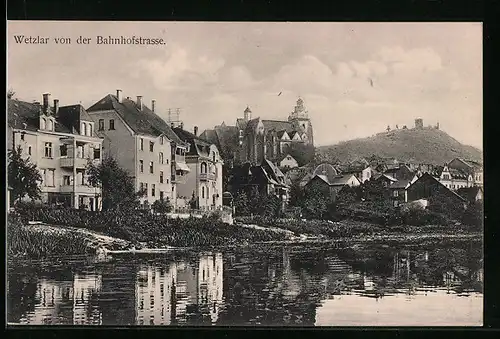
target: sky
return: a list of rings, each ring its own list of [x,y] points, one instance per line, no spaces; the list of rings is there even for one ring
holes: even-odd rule
[[[7,29],[7,86],[15,91],[17,99],[27,101],[42,100],[42,94],[47,92],[63,106],[80,103],[87,108],[108,94],[115,94],[121,88],[124,97],[136,98],[140,94],[147,106],[155,98],[158,115],[166,119],[168,108],[180,108],[186,130],[198,126],[200,131],[222,123],[233,126],[248,105],[256,118],[286,120],[298,97],[302,97],[313,125],[315,145],[329,145],[345,140],[370,136],[395,125],[413,127],[415,118],[422,118],[425,126],[440,123],[440,127],[460,142],[482,148],[482,23],[381,23],[163,22],[61,22],[9,21]],[[166,44],[153,46],[125,45],[96,45],[97,35],[106,37],[133,36],[163,38]],[[49,44],[17,44],[14,35],[50,37]],[[71,37],[71,45],[56,44],[52,38]],[[93,38],[89,45],[78,45],[75,40],[80,36]]]

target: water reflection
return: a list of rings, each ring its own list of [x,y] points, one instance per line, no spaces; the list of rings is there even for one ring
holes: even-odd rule
[[[71,259],[63,262],[19,263],[9,265],[8,282],[8,322],[26,324],[161,325],[292,325],[309,326],[334,325],[482,325],[482,292],[483,274],[481,245],[473,243],[423,247],[358,246],[333,249],[329,248],[277,247],[264,250],[236,250],[224,253],[176,253],[169,257],[162,256],[148,257],[133,256],[116,258],[111,261],[97,263]]]

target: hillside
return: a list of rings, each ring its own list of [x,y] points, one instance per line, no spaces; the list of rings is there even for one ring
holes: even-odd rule
[[[317,153],[320,159],[324,161],[334,161],[337,159],[342,162],[355,160],[362,157],[367,158],[373,155],[390,158],[395,158],[401,161],[408,162],[423,163],[441,165],[457,157],[482,162],[482,152],[478,149],[474,147],[462,144],[450,136],[446,132],[436,129],[427,128],[423,129],[402,129],[378,134],[372,137],[356,139],[339,143],[331,146],[322,146],[317,148]]]

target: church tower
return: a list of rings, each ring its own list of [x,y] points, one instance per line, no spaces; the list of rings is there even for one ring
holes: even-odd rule
[[[307,143],[313,145],[314,145],[313,138],[313,130],[311,122],[308,115],[308,111],[305,108],[303,99],[299,97],[294,108],[294,111],[291,112],[287,120],[292,123],[294,130],[298,131],[307,135]]]
[[[247,107],[244,112],[244,118],[245,122],[247,122],[252,119],[252,113],[251,109],[247,106]]]

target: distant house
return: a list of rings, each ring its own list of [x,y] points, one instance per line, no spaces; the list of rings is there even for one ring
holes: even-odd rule
[[[439,179],[440,182],[448,188],[452,190],[456,190],[460,188],[469,187],[473,186],[474,183],[473,178],[473,174],[467,172],[461,169],[451,168],[449,166],[445,165],[442,170]]]
[[[193,134],[180,127],[174,127],[173,131],[182,141],[188,144],[187,151],[185,155],[185,161],[190,170],[186,175],[186,181],[177,185],[177,194],[186,200],[194,197],[196,202],[196,207],[202,210],[213,210],[222,207],[222,196],[223,192],[222,183],[222,169],[223,163],[221,155],[216,145],[205,141],[197,136],[197,127],[195,127]]]
[[[250,193],[253,188],[257,188],[260,194],[267,195],[273,195],[279,198],[285,203],[288,201],[289,187],[286,181],[285,176],[273,163],[265,159],[260,165],[254,166],[248,163],[234,167],[234,175],[231,181],[231,189],[235,195],[235,193],[241,190]]]
[[[287,169],[294,168],[298,167],[298,163],[295,158],[293,158],[290,154],[286,154],[279,162],[279,168]]]
[[[369,162],[364,159],[354,161],[344,166],[340,166],[340,171],[344,174],[354,174],[358,180],[362,183],[372,178],[376,172],[372,166],[370,166]]]
[[[456,158],[448,163],[448,168],[459,170],[468,174],[472,176],[474,185],[483,187],[483,168],[482,164],[476,161],[470,160],[465,160],[460,158]]]
[[[462,197],[448,188],[431,175],[427,173],[425,173],[421,176],[407,188],[407,201],[413,201],[423,199],[427,200],[432,197],[436,195],[441,194],[449,197],[454,200],[458,203],[465,205],[466,200]]]
[[[414,175],[413,179],[405,179],[397,180],[396,182],[392,182],[388,187],[390,194],[391,200],[394,207],[398,207],[402,204],[408,202],[408,193],[407,191],[411,184],[418,180],[418,176]]]
[[[468,203],[472,203],[483,200],[483,191],[482,187],[476,186],[472,186],[474,187],[469,187],[461,188],[457,190],[457,194],[466,199]]]
[[[308,181],[304,188],[307,190],[314,185],[321,188],[325,193],[328,192],[329,196],[335,199],[336,195],[346,186],[353,187],[358,186],[361,184],[354,174],[347,174],[333,175],[327,173],[323,174],[314,174],[312,178]]]
[[[383,174],[379,174],[373,179],[382,183],[384,187],[388,187],[392,185],[394,183],[398,181],[398,180],[388,174],[382,173]]]
[[[384,174],[386,174],[398,180],[411,180],[415,175],[415,171],[411,170],[409,166],[403,164],[396,167],[391,167],[384,171]]]

